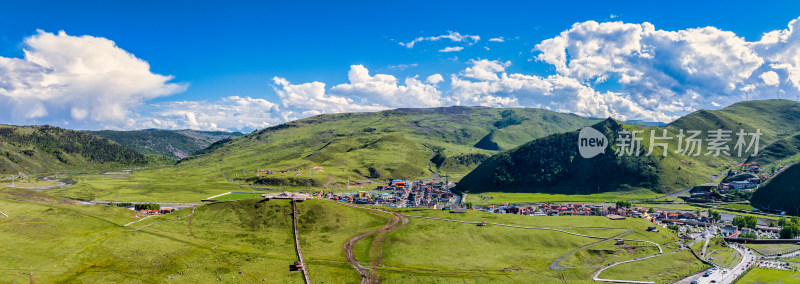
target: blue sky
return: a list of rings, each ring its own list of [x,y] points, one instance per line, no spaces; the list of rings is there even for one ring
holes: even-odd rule
[[[290,3],[169,1],[90,1],[62,2],[23,1],[0,4],[0,57],[17,63],[0,62],[0,81],[12,81],[0,85],[0,101],[15,109],[0,117],[0,123],[23,124],[51,124],[71,128],[135,129],[148,127],[249,130],[315,114],[342,111],[366,111],[407,106],[474,105],[540,107],[586,115],[665,121],[696,109],[720,107],[746,98],[765,98],[777,93],[791,99],[797,91],[794,56],[757,44],[766,32],[789,31],[787,25],[800,16],[800,1],[719,2],[675,1],[645,4],[635,1],[511,2],[462,1],[450,3],[408,2],[294,2]],[[592,29],[589,24],[560,39],[581,47],[590,42],[610,46],[627,40],[615,32],[641,28],[648,38],[635,51],[595,53],[566,49],[566,62],[579,63],[559,69],[556,59],[547,60],[539,54],[557,54],[558,47],[544,51],[536,46],[588,21],[619,23]],[[675,32],[712,27],[724,38],[726,32],[743,41],[711,52],[707,46],[687,52],[682,46],[698,43],[693,35],[651,34],[643,23],[650,23],[656,31]],[[103,53],[125,53],[150,64],[144,68],[124,58],[112,64],[118,68],[92,78],[69,62],[86,62]],[[714,58],[669,67],[672,51],[684,58],[729,51],[732,58],[745,56],[738,47],[753,49],[756,57],[720,66],[704,66]],[[115,47],[97,47],[89,39],[70,45],[74,52],[62,45],[67,38],[80,39],[84,36],[112,41]],[[695,69],[714,70],[711,75],[743,77],[733,82],[723,81],[704,86],[710,74],[698,74]],[[416,42],[412,48],[403,45],[419,37],[428,38],[454,34],[467,37],[460,42],[445,38]],[[640,54],[651,51],[656,58],[645,64],[626,55]],[[349,79],[347,72],[369,75],[361,88]],[[104,84],[97,78],[130,71],[131,77],[115,76],[119,82]],[[603,57],[616,63],[614,68],[598,68],[592,65]],[[777,41],[786,50],[795,40],[790,33]],[[766,84],[761,75],[774,71],[778,83]],[[633,74],[664,79],[624,81]],[[414,75],[423,87],[403,89]],[[146,82],[126,92],[130,80]],[[504,81],[502,74],[518,75],[515,81]],[[320,104],[304,104],[303,97],[315,99]],[[425,81],[433,74],[440,74],[442,80]],[[652,99],[668,101],[669,105],[652,104]],[[665,42],[682,40],[688,44],[671,45]],[[142,68],[153,76],[139,78]],[[714,90],[729,85],[734,87],[720,93]],[[111,98],[99,93],[120,92]],[[602,108],[575,106],[600,104]],[[455,89],[453,76],[462,84]],[[583,64],[574,56],[586,56]],[[439,52],[448,47],[459,51]],[[375,74],[390,75],[389,81]],[[312,82],[325,83],[321,89]]]

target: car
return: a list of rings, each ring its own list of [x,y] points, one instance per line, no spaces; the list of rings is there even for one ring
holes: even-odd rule
[[[711,280],[710,283],[717,283],[717,281],[715,280]]]
[[[695,279],[696,280],[694,280],[689,284],[699,284],[699,280]]]

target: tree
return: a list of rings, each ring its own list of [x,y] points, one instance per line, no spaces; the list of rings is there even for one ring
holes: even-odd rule
[[[794,216],[792,216],[790,220],[792,224],[793,223],[797,225],[800,225],[800,217]]]
[[[619,200],[621,201],[617,201],[616,204],[617,208],[628,208],[632,207],[632,203],[624,200]]]
[[[740,238],[747,239],[757,239],[757,235],[754,233],[750,232],[746,232],[739,235]]]
[[[774,227],[777,225],[772,221],[770,221],[769,226],[770,227]]]
[[[717,220],[721,220],[721,215],[719,211],[713,209],[709,209],[708,212],[709,217],[714,219]]]
[[[797,224],[793,223],[790,223],[785,226],[779,231],[779,235],[781,239],[793,239],[799,235],[800,235],[800,228]]]
[[[651,214],[656,212],[654,208],[652,207],[650,207],[647,212]]]
[[[783,227],[787,225],[788,221],[785,217],[781,217],[778,221],[778,226]]]
[[[746,227],[746,222],[743,217],[739,216],[735,217],[734,217],[732,221],[732,225],[735,226],[740,229],[744,227]]]
[[[745,221],[745,226],[748,228],[754,229],[757,227],[757,223],[758,219],[754,216],[746,216],[744,217]]]

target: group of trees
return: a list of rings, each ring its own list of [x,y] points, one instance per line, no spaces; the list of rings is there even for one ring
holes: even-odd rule
[[[112,203],[109,205],[114,205],[118,207],[128,207],[133,206],[133,203],[127,202],[123,202],[121,203],[115,203],[117,204]]]
[[[733,225],[741,229],[742,228],[746,227],[747,228],[755,229],[757,225],[757,218],[754,216],[738,216],[733,219],[732,224]]]
[[[617,208],[630,208],[632,207],[632,203],[628,201],[624,200],[619,200],[621,201],[617,201],[616,204]]]
[[[781,217],[778,221],[778,226],[783,227],[779,232],[780,239],[793,239],[800,236],[800,217],[793,216],[789,219]]]
[[[141,203],[143,204],[138,204],[134,205],[135,210],[139,211],[142,210],[158,210],[160,209],[160,205],[159,204],[151,203]]]

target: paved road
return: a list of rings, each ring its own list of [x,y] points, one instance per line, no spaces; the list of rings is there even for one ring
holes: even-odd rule
[[[744,256],[738,265],[732,269],[717,268],[709,277],[705,277],[700,274],[697,279],[699,284],[711,283],[712,280],[716,280],[716,283],[730,284],[734,282],[736,278],[740,277],[748,267],[754,265],[757,261],[757,257],[754,252],[739,248],[737,244],[731,246]]]

